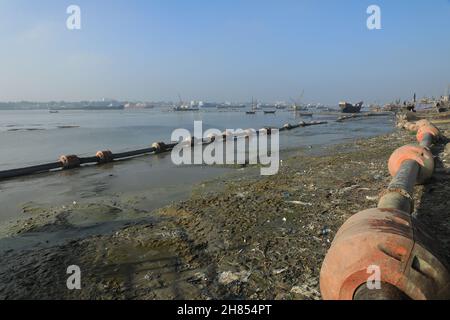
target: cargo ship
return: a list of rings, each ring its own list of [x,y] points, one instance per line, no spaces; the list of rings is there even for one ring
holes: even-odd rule
[[[354,105],[350,103],[344,102],[340,102],[339,105],[341,112],[346,113],[358,113],[361,111],[363,104],[363,102],[360,102]]]

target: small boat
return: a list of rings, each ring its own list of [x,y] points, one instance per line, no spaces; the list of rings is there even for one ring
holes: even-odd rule
[[[252,98],[252,109],[248,111],[246,111],[246,114],[251,115],[257,114],[256,113],[256,109],[257,109],[253,99],[253,96]]]
[[[304,117],[312,117],[313,115],[313,113],[309,112],[299,112],[298,115]]]
[[[53,114],[58,113],[60,112],[57,110],[49,110],[49,113]]]
[[[364,102],[360,102],[354,105],[350,103],[344,102],[340,102],[339,105],[341,112],[346,113],[359,113],[361,110],[363,103]]]
[[[272,110],[268,111],[270,110],[266,110],[265,109],[264,114],[275,114],[276,112],[276,110]]]

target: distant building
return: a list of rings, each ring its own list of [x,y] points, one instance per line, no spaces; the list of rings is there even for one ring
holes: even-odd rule
[[[450,95],[446,95],[442,96],[441,100],[444,102],[448,103],[449,101],[450,103]]]

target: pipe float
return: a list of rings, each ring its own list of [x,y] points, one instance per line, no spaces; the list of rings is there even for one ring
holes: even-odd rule
[[[320,286],[323,298],[327,300],[350,300],[363,296],[356,293],[366,286],[369,275],[368,270],[369,266],[378,266],[380,273],[381,289],[375,291],[379,299],[398,299],[398,295],[392,295],[391,285],[395,287],[408,298],[417,300],[430,299],[447,299],[450,295],[450,276],[445,265],[441,263],[442,259],[437,248],[433,247],[433,239],[430,232],[422,225],[408,214],[396,209],[383,209],[377,208],[363,211],[349,218],[339,230],[326,256],[321,269]]]
[[[388,188],[383,194],[377,208],[363,211],[349,218],[339,230],[324,260],[320,275],[320,286],[323,298],[335,300],[384,299],[450,299],[450,275],[447,261],[440,253],[431,234],[427,229],[409,214],[413,212],[413,191],[416,183],[422,183],[432,176],[434,168],[434,161],[429,148],[435,140],[439,138],[439,130],[426,120],[410,125],[422,132],[416,136],[421,146],[405,146],[396,150],[389,159],[389,170],[393,178]],[[368,267],[377,266],[380,272],[381,289],[372,291],[366,286],[369,276]]]

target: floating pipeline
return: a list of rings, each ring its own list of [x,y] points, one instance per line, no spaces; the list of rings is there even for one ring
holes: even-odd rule
[[[363,113],[347,115],[339,117],[336,121],[338,122],[342,122],[348,120],[358,118],[370,117],[383,116],[389,116],[394,114],[391,112],[377,112],[375,113]]]
[[[118,160],[126,159],[147,154],[158,154],[171,151],[178,143],[173,143],[167,144],[163,142],[156,142],[149,148],[135,150],[119,153],[112,153],[110,150],[98,151],[94,157],[79,157],[75,155],[62,155],[58,161],[44,164],[8,170],[0,171],[0,179],[6,179],[46,172],[54,171],[58,169],[63,170],[68,170],[81,167],[88,164],[96,164],[100,165],[112,162]],[[219,136],[211,135],[206,139],[197,139],[193,137],[186,141],[181,143],[193,145],[200,144],[205,145],[213,142],[219,138],[226,139],[234,138],[235,140],[241,137],[248,137],[255,134],[260,135],[260,134],[271,135],[273,128],[263,128],[257,131],[250,129],[244,130],[243,133],[233,134],[229,132],[224,132]],[[322,121],[314,121],[306,123],[302,122],[292,125],[285,125],[279,129],[280,132],[297,128],[325,124],[328,122]]]
[[[377,208],[366,210],[356,214],[347,220],[337,233],[322,265],[320,276],[320,287],[323,298],[327,300],[349,300],[386,299],[401,300],[412,299],[417,300],[450,299],[450,276],[448,264],[431,232],[411,215],[413,208],[413,200],[412,196],[415,184],[424,182],[433,175],[434,163],[429,147],[439,138],[439,130],[427,121],[420,121],[413,124],[403,124],[422,133],[417,135],[419,146],[407,146],[397,149],[389,159],[389,169],[393,178],[387,190],[383,193]],[[374,266],[379,268],[380,289],[370,290],[367,285],[370,274],[369,269]]]

